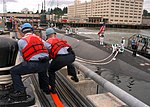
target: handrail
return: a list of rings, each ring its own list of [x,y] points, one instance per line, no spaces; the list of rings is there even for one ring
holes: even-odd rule
[[[14,66],[9,66],[11,67],[4,67],[0,68],[0,71],[4,71],[9,70]]]
[[[114,95],[125,103],[131,107],[150,107],[144,103],[131,95],[118,87],[105,79],[94,72],[86,67],[80,63],[76,61],[73,63],[75,67],[76,67],[80,70],[87,76],[94,80],[94,81],[103,87]]]

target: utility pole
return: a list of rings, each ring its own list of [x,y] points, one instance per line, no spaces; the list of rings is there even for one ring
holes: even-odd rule
[[[87,1],[85,1],[85,20],[87,23]]]
[[[32,26],[34,26],[34,9],[33,7],[33,11],[32,16],[33,14],[32,19]]]
[[[58,6],[58,0],[57,1],[57,23],[59,19],[59,17]]]
[[[46,7],[45,0],[44,1],[44,14],[46,11]]]
[[[43,1],[42,4],[42,9],[41,13],[43,13]]]
[[[6,2],[7,1],[3,0],[3,17],[5,17],[5,13],[7,13]]]
[[[39,8],[40,4],[38,4],[38,15],[40,12]]]

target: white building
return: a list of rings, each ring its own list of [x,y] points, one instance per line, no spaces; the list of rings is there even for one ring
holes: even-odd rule
[[[133,24],[131,25],[141,24],[142,20],[143,4],[144,0],[91,0],[91,2],[89,2],[81,3],[80,0],[75,0],[74,5],[69,6],[68,9],[68,18],[71,19],[78,19],[86,21],[88,20],[88,22],[97,23],[104,22],[104,21],[111,24]]]

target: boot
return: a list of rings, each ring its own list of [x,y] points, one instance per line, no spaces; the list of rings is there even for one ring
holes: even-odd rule
[[[79,82],[79,80],[77,76],[73,77],[75,76],[72,76],[71,79],[76,82]]]
[[[56,94],[56,89],[52,87],[50,90],[51,93]]]
[[[27,98],[27,96],[26,91],[14,91],[14,92],[9,94],[9,97],[14,100],[26,100]]]

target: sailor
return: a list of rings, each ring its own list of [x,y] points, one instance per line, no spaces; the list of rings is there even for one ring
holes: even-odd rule
[[[69,27],[66,27],[66,34],[69,34]]]
[[[78,34],[78,28],[75,28],[75,34]]]
[[[50,26],[53,27],[54,27],[54,24],[52,22]]]
[[[72,34],[72,29],[70,25],[68,30],[69,34]]]
[[[46,31],[47,41],[45,42],[49,43],[49,47],[47,47],[49,51],[49,55],[52,60],[50,64],[48,69],[49,75],[49,83],[51,87],[51,90],[49,90],[53,93],[56,93],[55,86],[56,88],[55,83],[55,72],[61,69],[62,67],[67,66],[68,74],[72,76],[71,79],[75,81],[76,82],[80,81],[79,80],[77,76],[76,71],[73,65],[72,64],[75,60],[75,55],[71,47],[67,42],[68,41],[65,41],[56,37],[56,33],[53,28],[50,28],[46,29]]]
[[[120,52],[124,52],[125,42],[125,38],[123,36],[121,42]]]
[[[114,53],[118,50],[117,49],[118,44],[112,44],[112,53]]]
[[[136,58],[136,55],[138,47],[138,39],[135,37],[134,37],[131,42],[131,44],[133,52],[132,56],[135,56]]]
[[[100,45],[104,45],[104,34],[103,32],[100,36]]]
[[[143,39],[142,37],[142,41],[143,45],[141,51],[146,52],[146,51],[148,44],[148,39],[144,37]]]
[[[28,23],[24,23],[22,26],[21,30],[24,35],[18,42],[19,51],[21,55],[22,56],[24,61],[17,65],[13,67],[10,71],[10,72],[12,79],[14,91],[11,93],[10,93],[9,97],[13,99],[19,100],[20,99],[24,100],[28,98],[27,97],[26,89],[23,84],[21,75],[24,75],[34,73],[38,73],[39,80],[40,86],[40,88],[44,91],[49,91],[48,82],[48,78],[46,74],[46,72],[48,68],[49,64],[48,60],[49,56],[48,51],[44,45],[47,42],[43,43],[45,42],[39,37],[33,33],[33,27]]]

